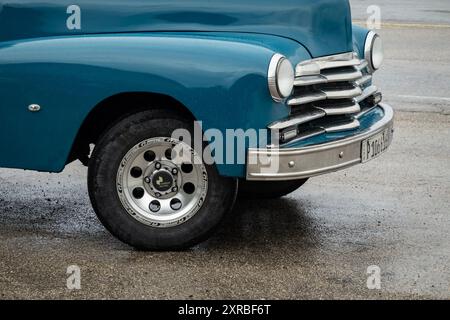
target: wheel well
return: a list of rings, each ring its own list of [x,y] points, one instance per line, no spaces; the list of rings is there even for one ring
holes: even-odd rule
[[[180,113],[188,119],[196,120],[193,115],[182,103],[171,97],[166,95],[151,93],[133,92],[123,93],[112,96],[102,101],[94,107],[85,120],[79,130],[71,151],[70,155],[66,164],[70,163],[78,159],[85,165],[88,165],[91,144],[96,144],[102,133],[123,118],[130,115],[144,110],[153,109],[171,109]]]

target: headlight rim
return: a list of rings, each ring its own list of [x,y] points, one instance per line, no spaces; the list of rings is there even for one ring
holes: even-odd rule
[[[373,51],[375,42],[378,38],[381,42],[382,41],[380,36],[377,32],[370,30],[366,37],[366,39],[364,51],[365,58],[368,62],[369,69],[371,73],[373,73],[378,70],[379,70],[382,64],[382,62],[378,68],[377,69],[374,65],[373,56],[374,52]]]
[[[277,53],[272,56],[269,66],[268,73],[268,78],[269,90],[273,100],[277,102],[281,102],[290,96],[294,87],[295,75],[295,70],[290,61],[282,54]],[[292,88],[290,94],[284,96],[281,91],[283,91],[279,87],[279,71],[281,66],[284,61],[288,61],[293,71],[293,75]]]

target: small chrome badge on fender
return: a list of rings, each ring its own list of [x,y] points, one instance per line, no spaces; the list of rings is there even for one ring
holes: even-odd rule
[[[28,110],[31,112],[39,112],[41,110],[41,106],[37,104],[32,104],[28,106]]]

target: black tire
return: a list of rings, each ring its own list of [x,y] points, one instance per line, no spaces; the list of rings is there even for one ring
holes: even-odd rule
[[[193,132],[193,122],[184,119],[174,112],[163,110],[148,110],[131,115],[121,120],[103,134],[95,148],[90,161],[88,172],[88,186],[90,198],[94,209],[100,221],[113,235],[122,241],[140,250],[179,250],[189,248],[205,240],[213,233],[225,216],[231,209],[235,201],[237,193],[237,179],[225,178],[219,175],[214,165],[206,165],[208,176],[208,192],[200,209],[192,218],[179,225],[166,228],[156,228],[143,223],[134,218],[124,208],[118,194],[116,182],[117,172],[123,158],[131,148],[144,140],[155,137],[171,137],[173,130],[183,128]]]
[[[270,199],[274,199],[282,197],[291,193],[295,191],[305,184],[309,179],[301,179],[303,180],[283,181],[252,181],[240,180],[239,185],[239,189],[238,194],[239,198],[246,199],[259,199],[263,198]]]

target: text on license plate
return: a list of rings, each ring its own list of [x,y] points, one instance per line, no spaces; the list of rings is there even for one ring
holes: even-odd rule
[[[361,150],[362,150],[361,158],[363,163],[371,160],[377,157],[383,153],[387,150],[391,142],[392,129],[388,128],[382,132],[363,141]]]

